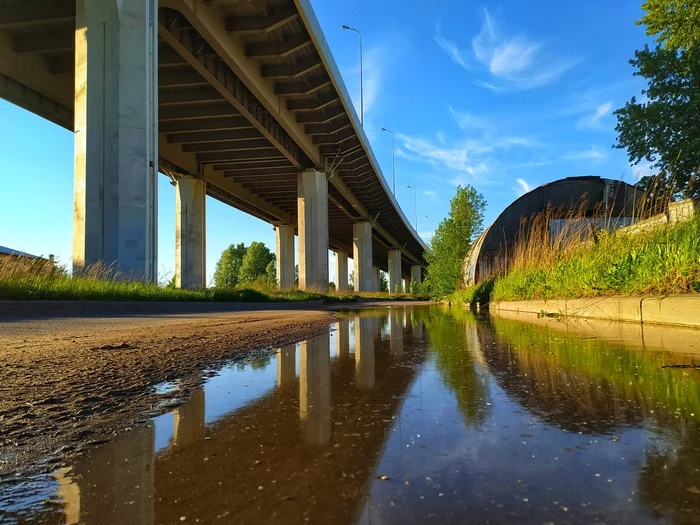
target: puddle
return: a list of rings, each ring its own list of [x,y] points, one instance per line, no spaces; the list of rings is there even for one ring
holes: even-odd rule
[[[88,524],[219,523],[423,523],[433,520],[446,523],[694,523],[700,510],[700,374],[692,369],[662,367],[696,363],[698,359],[666,332],[663,349],[645,348],[616,334],[612,339],[554,324],[534,325],[511,319],[477,319],[462,310],[403,307],[344,313],[330,334],[275,350],[266,355],[216,371],[202,387],[193,389],[187,401],[145,425],[115,437],[112,441],[87,452],[72,465],[48,475],[1,485],[0,517],[3,522]],[[181,385],[172,382],[156,386],[159,395],[176,393]]]

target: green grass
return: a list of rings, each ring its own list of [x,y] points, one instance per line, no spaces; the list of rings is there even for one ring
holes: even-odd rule
[[[489,279],[477,285],[471,286],[464,289],[457,290],[446,299],[450,303],[474,306],[487,304],[490,299],[494,284],[494,279]]]
[[[495,280],[491,299],[497,301],[584,297],[614,295],[693,293],[700,292],[700,213],[696,215],[693,219],[670,226],[663,226],[643,232],[629,233],[622,231],[600,234],[596,242],[580,242],[554,257],[524,261],[506,275]]]
[[[16,276],[0,279],[0,300],[83,300],[106,301],[174,301],[191,302],[195,301],[212,302],[266,302],[311,301],[321,300],[327,303],[341,303],[362,300],[411,300],[415,298],[409,294],[367,293],[320,293],[295,290],[278,290],[271,286],[258,286],[223,289],[212,288],[201,290],[188,290],[162,287],[157,285],[88,277],[72,278],[60,275],[56,276],[42,275]]]

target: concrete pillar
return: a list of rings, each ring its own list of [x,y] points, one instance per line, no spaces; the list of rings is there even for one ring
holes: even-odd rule
[[[205,394],[203,388],[199,387],[194,390],[190,399],[174,411],[174,422],[173,441],[176,446],[185,446],[193,444],[201,440],[205,437]]]
[[[410,280],[406,278],[404,278],[400,281],[402,282],[402,287],[404,292],[406,293],[410,292]]]
[[[277,352],[277,386],[281,388],[287,388],[295,383],[296,375],[296,345],[287,345],[289,346],[281,347]]]
[[[328,198],[326,173],[311,169],[300,173],[298,179],[298,238],[299,289],[303,290],[312,289],[325,292],[328,288]]]
[[[349,322],[348,319],[343,319],[337,324],[336,339],[335,337],[336,345],[336,355],[341,358],[349,356],[350,352]]]
[[[380,268],[376,266],[372,266],[372,291],[379,292],[381,289],[381,272]]]
[[[372,276],[372,226],[370,222],[363,221],[353,224],[353,252],[354,274],[354,287],[355,291],[362,291],[366,292],[374,290]]]
[[[74,207],[73,252],[74,270],[79,273],[85,265],[102,263],[118,272],[118,278],[155,282],[157,278],[157,204],[158,140],[157,9],[152,9],[152,4],[143,0],[76,0],[75,63]]]
[[[206,288],[206,202],[206,184],[204,180],[192,177],[183,177],[178,180],[176,186],[176,255],[175,259],[176,267],[176,288]]]
[[[416,281],[414,282],[421,283],[422,281],[422,273],[421,266],[419,265],[412,265],[411,268],[411,281]]]
[[[330,351],[328,334],[311,340],[300,343],[300,419],[303,441],[308,444],[319,445],[327,444],[330,440],[331,434],[330,365]]]
[[[338,251],[335,254],[335,283],[337,291],[347,291],[348,287],[348,255],[346,252]]]
[[[392,354],[398,357],[402,356],[403,353],[404,339],[403,312],[395,308],[390,315],[390,350]]]
[[[401,250],[393,249],[388,251],[388,275],[389,293],[395,293],[397,285],[401,286],[401,281],[402,277],[401,270]]]
[[[357,317],[355,321],[355,340],[356,346],[355,353],[356,375],[356,383],[359,389],[370,389],[374,388],[375,382],[375,331],[377,324],[377,319],[370,317]]]
[[[282,289],[289,289],[295,287],[295,273],[294,240],[295,234],[293,226],[288,225],[278,225],[275,227],[276,237],[276,278],[278,286]]]

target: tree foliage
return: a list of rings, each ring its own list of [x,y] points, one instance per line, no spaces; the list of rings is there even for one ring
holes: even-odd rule
[[[216,265],[214,276],[214,282],[216,287],[227,288],[235,287],[238,283],[241,266],[246,250],[244,243],[240,243],[237,245],[231,245],[223,251],[219,260]]]
[[[450,203],[450,209],[448,217],[441,222],[435,232],[426,255],[428,266],[426,284],[431,295],[435,297],[444,297],[452,293],[463,282],[462,275],[463,262],[473,240],[483,230],[483,217],[486,203],[482,195],[471,186],[458,187],[457,192]]]
[[[268,275],[268,266],[272,265],[272,271],[274,274],[274,263],[275,255],[271,253],[265,244],[254,240],[247,249],[242,261],[239,277],[239,284],[250,284],[260,280],[265,280]]]
[[[643,18],[636,23],[646,25],[648,36],[657,36],[657,41],[667,48],[674,51],[688,49],[700,42],[700,3],[696,0],[646,0],[642,7],[646,12]]]
[[[618,138],[615,147],[627,150],[630,161],[634,165],[644,160],[660,172],[659,179],[675,186],[670,190],[675,194],[687,196],[697,195],[700,190],[697,183],[698,170],[700,166],[700,48],[680,51],[658,47],[652,50],[646,45],[643,50],[636,51],[630,63],[637,68],[635,75],[646,79],[649,85],[642,93],[647,99],[639,101],[634,97],[616,112]],[[644,180],[641,184],[649,186],[650,180]]]

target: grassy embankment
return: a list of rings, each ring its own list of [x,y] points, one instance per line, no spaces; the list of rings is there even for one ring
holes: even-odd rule
[[[700,213],[696,213],[694,218],[671,225],[660,225],[639,231],[598,232],[594,237],[577,235],[562,235],[551,243],[539,233],[531,233],[523,242],[516,245],[509,270],[505,274],[485,281],[476,286],[455,292],[449,301],[468,304],[502,301],[623,295],[700,293]]]
[[[269,285],[259,284],[229,289],[212,288],[200,290],[188,290],[130,281],[115,280],[109,271],[98,269],[88,272],[83,276],[73,278],[59,271],[54,271],[44,262],[19,261],[11,260],[0,261],[0,300],[78,300],[117,301],[250,302],[322,301],[329,303],[351,302],[361,299],[392,300],[406,300],[415,299],[411,294],[365,293],[367,292],[322,293],[294,290],[279,290]]]

